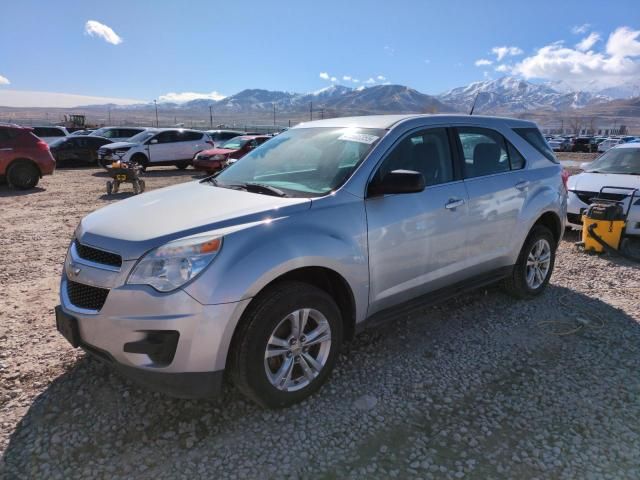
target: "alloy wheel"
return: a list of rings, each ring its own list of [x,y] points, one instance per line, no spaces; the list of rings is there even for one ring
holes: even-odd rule
[[[534,290],[540,287],[546,279],[550,269],[551,255],[551,247],[549,243],[546,239],[539,239],[533,246],[527,258],[526,275],[526,280],[528,287]]]

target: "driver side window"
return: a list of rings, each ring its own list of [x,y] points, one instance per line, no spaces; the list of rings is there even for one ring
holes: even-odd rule
[[[384,161],[376,175],[381,179],[388,173],[395,170],[407,170],[420,172],[424,176],[426,187],[454,181],[453,162],[446,128],[432,128],[411,134],[405,138],[398,144]]]

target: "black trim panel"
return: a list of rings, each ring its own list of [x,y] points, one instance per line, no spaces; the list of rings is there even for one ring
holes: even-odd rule
[[[376,313],[356,325],[356,334],[367,328],[396,319],[400,316],[406,315],[429,306],[445,301],[462,293],[495,283],[509,276],[513,270],[513,266],[509,266],[500,268],[431,292],[403,303],[397,306],[391,307]]]

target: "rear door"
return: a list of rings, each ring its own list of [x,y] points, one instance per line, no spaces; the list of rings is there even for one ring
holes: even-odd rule
[[[471,126],[461,126],[455,129],[459,152],[462,160],[464,180],[469,199],[467,224],[468,230],[468,249],[470,273],[475,274],[483,273],[510,264],[511,240],[511,233],[520,227],[518,222],[530,185],[525,175],[523,156],[496,130]]]
[[[391,171],[401,169],[419,171],[424,175],[427,187],[423,192],[369,197],[365,200],[368,228],[370,282],[370,314],[455,282],[463,275],[466,256],[467,196],[464,184],[454,166],[452,149],[447,128],[430,128],[418,130],[408,134],[396,144],[377,170],[373,181]]]
[[[190,131],[184,131],[179,134],[180,142],[180,147],[179,160],[192,160],[196,153],[197,153],[210,147],[206,142],[207,139],[202,132]]]

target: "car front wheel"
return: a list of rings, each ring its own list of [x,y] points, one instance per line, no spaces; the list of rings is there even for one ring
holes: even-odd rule
[[[334,301],[326,292],[308,284],[296,282],[281,282],[268,289],[256,298],[247,311],[235,336],[230,361],[230,368],[233,382],[240,391],[260,405],[271,408],[285,407],[301,401],[319,389],[326,380],[335,364],[342,340],[342,320],[340,311]]]

